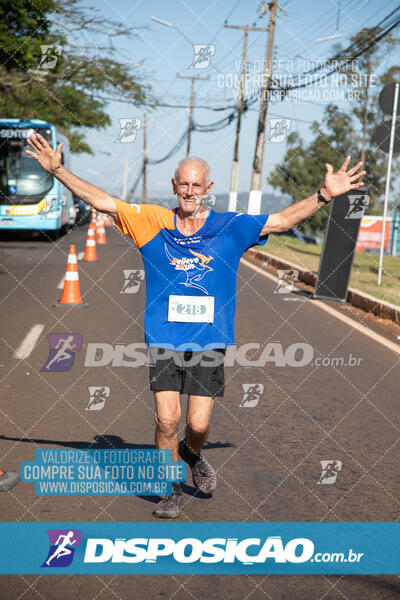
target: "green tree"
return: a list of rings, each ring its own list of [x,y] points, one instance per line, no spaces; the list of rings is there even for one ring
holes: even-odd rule
[[[13,4],[0,0],[0,114],[4,117],[29,119],[40,118],[57,125],[70,140],[72,152],[92,152],[84,138],[83,128],[103,128],[111,123],[106,110],[108,102],[117,100],[134,106],[155,105],[149,85],[145,83],[138,69],[116,59],[117,50],[113,44],[113,37],[124,36],[132,40],[135,34],[120,23],[106,19],[94,8],[80,7],[76,0],[13,0]],[[43,46],[61,46],[61,53],[56,55],[56,65],[48,70],[41,65]],[[91,39],[89,43],[82,43],[83,39]]]
[[[324,163],[331,163],[335,168],[339,168],[347,154],[358,156],[357,148],[356,135],[352,118],[346,113],[339,110],[337,106],[331,104],[326,107],[324,114],[323,127],[317,122],[312,123],[311,130],[315,138],[307,145],[296,132],[292,133],[287,138],[288,149],[281,164],[277,165],[268,178],[268,182],[274,187],[291,196],[292,200],[296,202],[310,195],[323,186],[326,169]],[[319,230],[325,226],[328,210],[324,208],[313,215],[306,223],[308,229]]]

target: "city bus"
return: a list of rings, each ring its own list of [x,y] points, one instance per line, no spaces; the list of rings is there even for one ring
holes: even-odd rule
[[[70,219],[70,211],[74,209],[72,193],[53,176],[45,171],[36,160],[26,154],[28,136],[32,133],[39,133],[47,140],[54,150],[59,143],[63,143],[62,154],[62,162],[68,169],[70,165],[70,150],[68,141],[55,126],[38,119],[25,120],[21,119],[3,118],[0,122],[0,230],[18,230],[39,231],[43,233],[46,238],[52,240],[68,230]]]

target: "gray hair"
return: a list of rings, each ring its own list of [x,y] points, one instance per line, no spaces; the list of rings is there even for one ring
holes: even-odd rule
[[[177,165],[175,171],[175,179],[178,180],[179,172],[180,168],[186,164],[190,163],[194,163],[199,165],[202,167],[205,174],[206,182],[207,186],[210,182],[210,168],[207,162],[203,159],[199,157],[193,156],[187,156],[181,160]]]

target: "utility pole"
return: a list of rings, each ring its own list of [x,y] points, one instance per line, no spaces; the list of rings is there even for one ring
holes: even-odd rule
[[[129,161],[130,160],[126,159],[124,161],[124,167],[123,184],[122,197],[122,201],[125,201],[127,196],[127,185],[128,169]]]
[[[269,86],[272,72],[272,67],[273,47],[277,6],[277,0],[272,0],[268,5],[270,12],[270,20],[268,28],[268,36],[264,72],[259,111],[259,116],[254,157],[251,184],[248,207],[248,214],[260,214],[262,194],[262,172],[264,153],[265,140],[266,120],[268,101]],[[266,9],[267,3],[265,3],[262,8]]]
[[[126,159],[119,159],[117,160],[122,160],[124,163],[123,184],[123,186],[121,198],[123,201],[126,201],[127,195],[127,185],[128,173],[129,163],[133,163],[137,161],[134,160]]]
[[[339,29],[340,20],[341,4],[341,0],[338,0],[337,9],[336,27],[336,31],[340,30]]]
[[[143,179],[142,184],[143,182],[142,195],[142,204],[147,204],[147,171],[146,173],[147,167],[147,116],[145,113],[143,120],[143,171],[142,175]]]
[[[266,31],[268,29],[245,26],[225,25],[226,28],[237,29],[244,30],[243,54],[242,56],[241,75],[239,89],[239,94],[237,106],[237,118],[235,140],[234,152],[232,169],[228,211],[236,211],[237,205],[238,170],[240,140],[241,122],[241,118],[244,104],[243,100],[246,69],[248,34],[249,31]]]
[[[190,100],[189,115],[188,132],[187,145],[186,156],[190,155],[191,136],[191,132],[193,128],[193,116],[194,94],[194,80],[207,80],[210,78],[206,77],[182,76],[178,74],[177,77],[183,79],[187,79],[191,80],[191,89]]]

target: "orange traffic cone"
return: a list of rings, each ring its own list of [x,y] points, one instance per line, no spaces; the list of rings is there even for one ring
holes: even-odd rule
[[[92,208],[92,213],[91,224],[97,223],[96,222],[97,214],[97,212],[95,208]]]
[[[97,217],[96,228],[96,243],[102,245],[102,244],[106,244],[106,236],[103,217],[98,215]]]
[[[15,472],[11,472],[7,473],[0,470],[0,492],[3,491],[7,491],[11,489],[18,483],[19,479],[19,475]]]
[[[105,226],[111,226],[112,224],[111,216],[110,218],[108,215],[104,215],[104,222]]]
[[[66,272],[62,296],[58,304],[69,305],[81,305],[83,304],[81,296],[78,271],[76,251],[75,245],[70,245]]]
[[[94,225],[90,224],[88,231],[87,240],[85,252],[83,260],[88,261],[98,261],[97,255],[95,235],[95,230]]]

